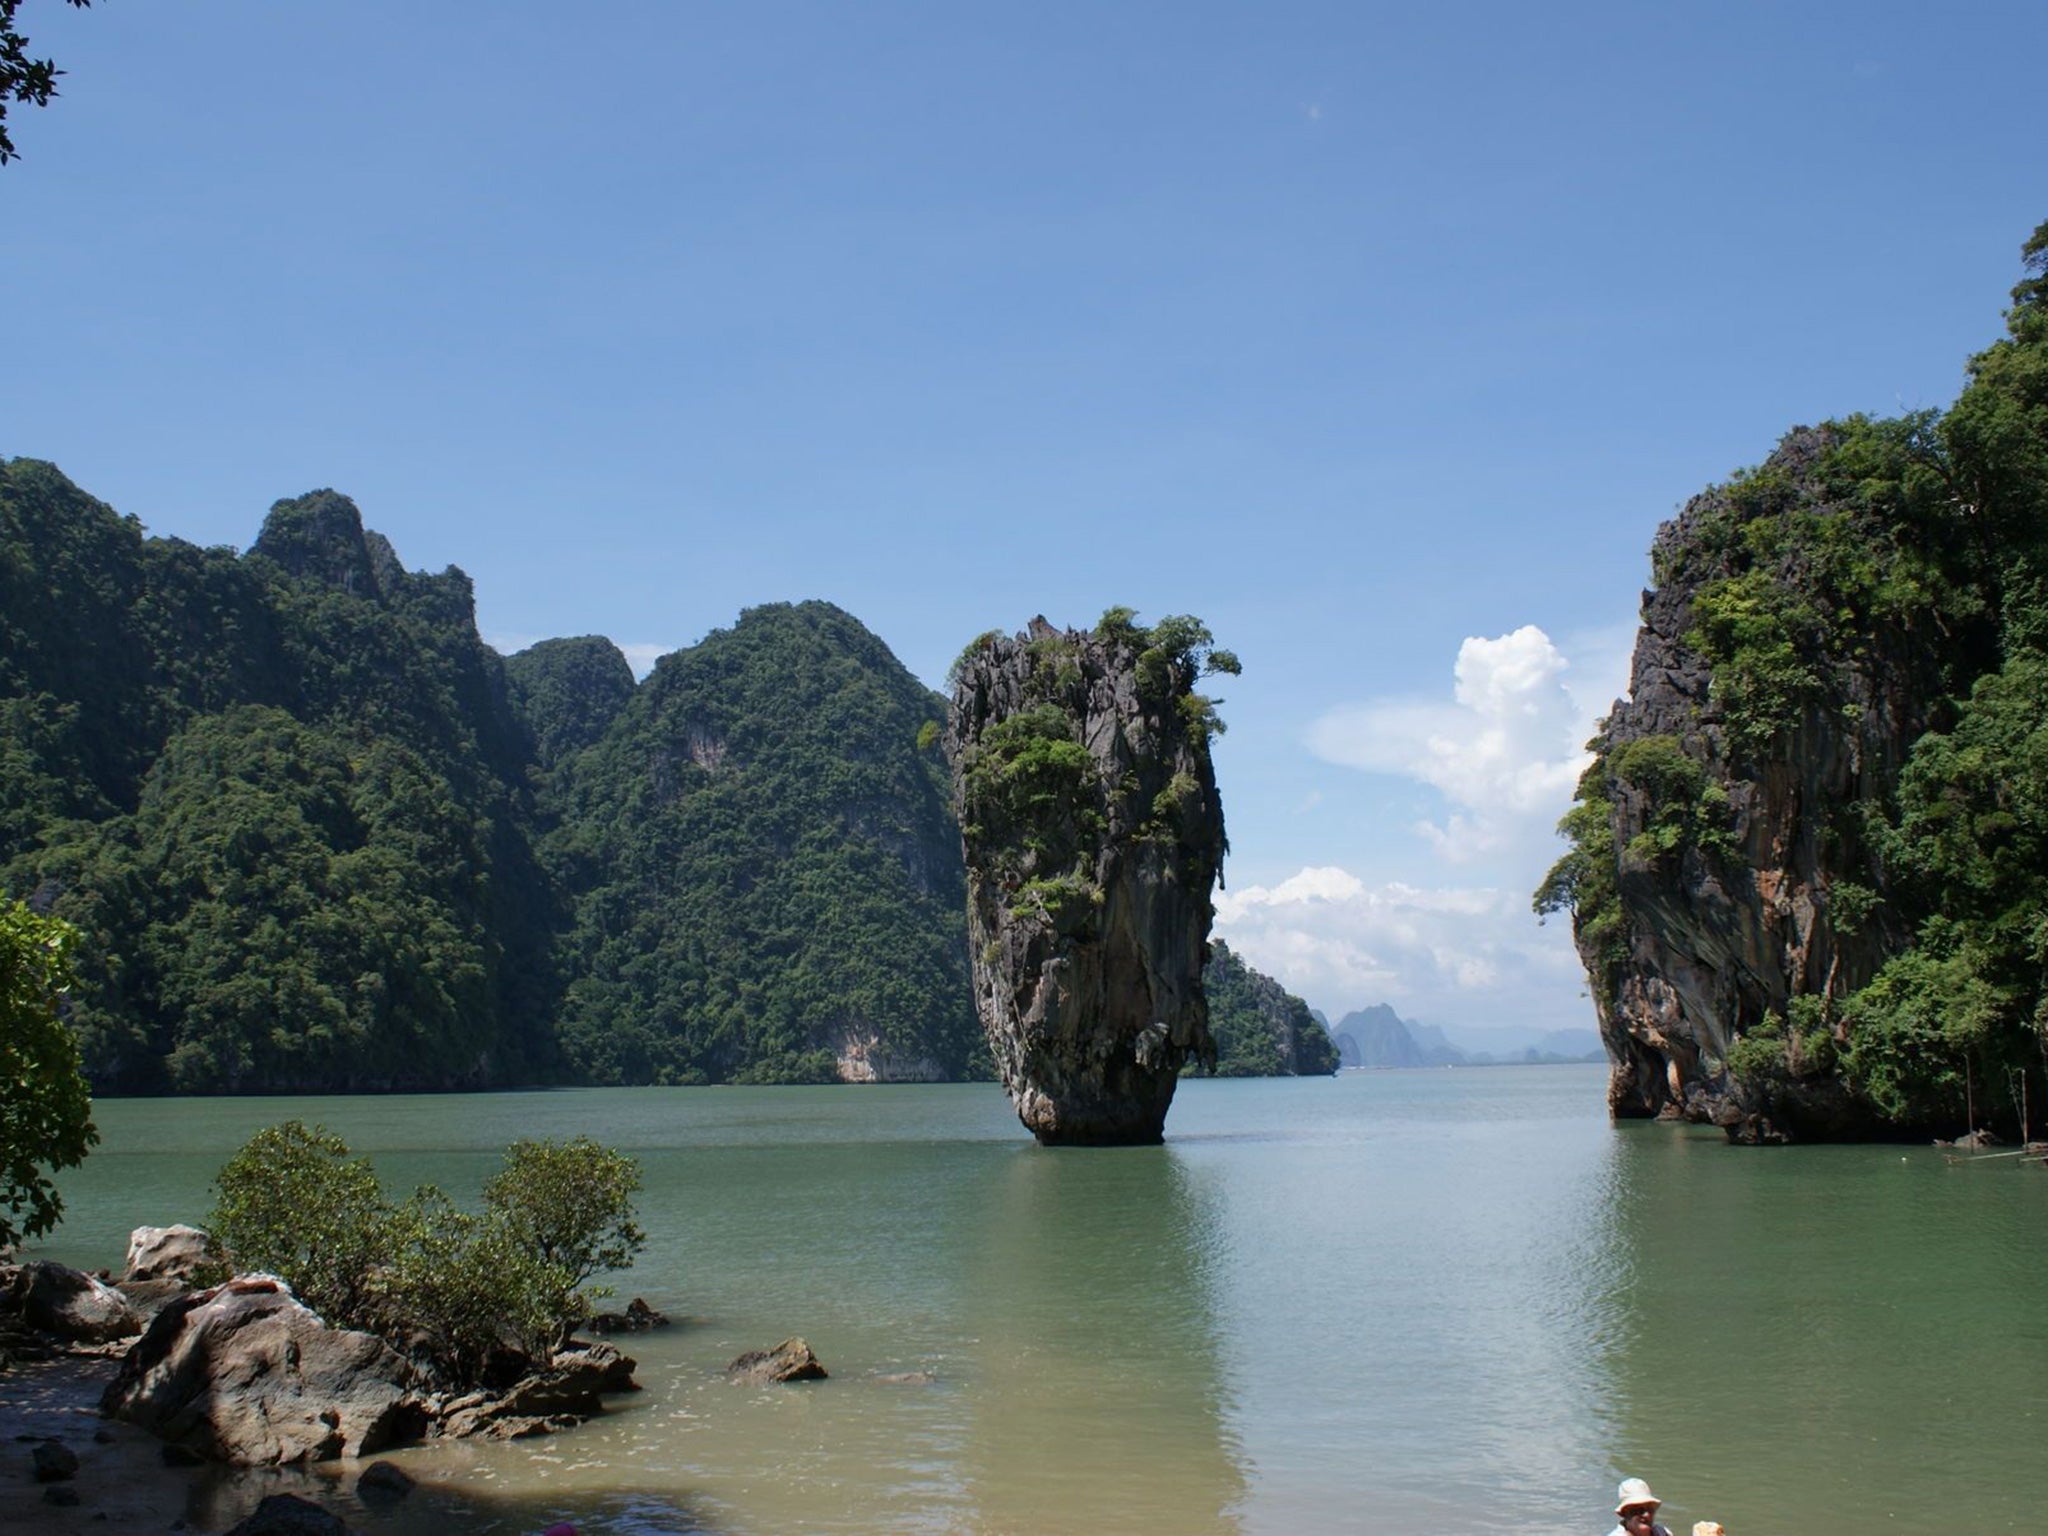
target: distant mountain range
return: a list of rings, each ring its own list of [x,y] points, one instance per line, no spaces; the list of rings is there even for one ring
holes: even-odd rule
[[[1390,1005],[1381,1004],[1349,1013],[1332,1026],[1323,1014],[1316,1015],[1329,1029],[1344,1067],[1403,1068],[1605,1061],[1605,1053],[1596,1031],[1591,1028],[1542,1031],[1502,1027],[1461,1031],[1461,1039],[1454,1041],[1441,1028],[1401,1018]]]

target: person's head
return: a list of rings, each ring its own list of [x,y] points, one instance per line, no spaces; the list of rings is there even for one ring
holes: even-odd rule
[[[1646,1536],[1654,1528],[1656,1512],[1661,1502],[1651,1491],[1647,1482],[1639,1478],[1624,1479],[1618,1488],[1616,1512],[1626,1536]]]

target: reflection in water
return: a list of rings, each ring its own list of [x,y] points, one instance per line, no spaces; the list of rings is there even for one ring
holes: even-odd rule
[[[1666,1497],[1671,1528],[1717,1517],[1740,1536],[1797,1526],[1805,1536],[1948,1529],[2037,1530],[2048,1492],[2038,1396],[2048,1377],[2048,1175],[2010,1160],[1960,1165],[1924,1148],[1735,1149],[1688,1129],[1605,1123],[1599,1068],[1524,1068],[1182,1085],[1164,1148],[1049,1151],[1031,1145],[994,1087],[612,1090],[453,1098],[97,1105],[106,1141],[64,1187],[74,1215],[47,1252],[89,1267],[118,1262],[129,1225],[204,1212],[207,1178],[250,1127],[296,1114],[334,1124],[399,1187],[428,1178],[470,1199],[512,1136],[593,1133],[642,1157],[649,1249],[624,1285],[684,1323],[628,1342],[646,1389],[570,1435],[512,1445],[430,1446],[398,1456],[422,1487],[392,1515],[348,1505],[353,1468],[315,1470],[361,1529],[382,1536],[481,1531],[527,1536],[564,1517],[596,1536],[691,1530],[742,1536],[788,1531],[982,1536],[1075,1531],[1469,1536],[1604,1531],[1616,1479],[1641,1474]],[[723,1363],[794,1332],[812,1340],[834,1378],[793,1389],[728,1386]],[[230,1482],[193,1523],[216,1529],[255,1482]]]
[[[1233,1532],[1247,1484],[1227,1425],[1209,1273],[1215,1221],[1189,1172],[1170,1148],[1052,1150],[1034,1148],[1007,1160],[977,1219],[978,1238],[967,1247],[979,1364],[962,1470],[974,1504],[976,1528],[990,1531]]]
[[[2048,1459],[2041,1454],[2042,1391],[2048,1372],[2048,1248],[2041,1174],[2004,1162],[1952,1160],[1933,1148],[1870,1147],[1730,1148],[1699,1133],[1647,1124],[1620,1132],[1622,1170],[1612,1240],[1636,1257],[1622,1340],[1607,1362],[1617,1414],[1616,1464],[1649,1477],[1682,1519],[1721,1519],[1733,1532],[1786,1528],[1827,1536],[1888,1530],[2040,1530],[2048,1494]]]

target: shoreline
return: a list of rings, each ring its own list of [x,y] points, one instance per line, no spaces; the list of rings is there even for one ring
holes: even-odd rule
[[[0,1532],[168,1530],[175,1525],[196,1525],[206,1515],[204,1489],[210,1468],[169,1466],[163,1459],[162,1442],[146,1430],[101,1416],[98,1399],[119,1368],[119,1352],[62,1352],[47,1361],[17,1362],[0,1373],[0,1522]],[[58,1438],[79,1457],[77,1476],[55,1485],[35,1481],[30,1456],[35,1441]],[[80,1502],[68,1506],[45,1502],[44,1491],[52,1487],[75,1488]]]

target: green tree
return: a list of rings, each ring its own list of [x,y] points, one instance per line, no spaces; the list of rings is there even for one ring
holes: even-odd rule
[[[50,1174],[78,1164],[97,1140],[76,1042],[59,1013],[59,999],[71,983],[69,952],[75,936],[65,923],[37,915],[20,902],[0,903],[0,1250],[50,1231],[62,1215],[62,1201]]]
[[[52,60],[32,58],[28,53],[29,39],[15,27],[15,16],[22,0],[0,0],[0,166],[19,156],[6,127],[6,114],[10,104],[45,105],[56,93],[56,79],[65,72],[56,68]],[[76,8],[88,8],[92,0],[68,0]]]
[[[631,1205],[641,1177],[636,1162],[583,1136],[566,1143],[522,1141],[507,1150],[504,1169],[489,1184],[481,1213],[462,1212],[439,1188],[424,1185],[401,1203],[387,1198],[372,1166],[326,1129],[293,1121],[259,1131],[232,1156],[216,1177],[217,1202],[209,1222],[220,1256],[237,1269],[275,1272],[331,1324],[375,1332],[451,1383],[468,1386],[482,1381],[505,1350],[543,1360],[589,1311],[580,1282],[603,1269],[625,1267],[646,1242]]]
[[[334,1323],[359,1327],[370,1319],[378,1266],[383,1262],[395,1216],[367,1159],[351,1157],[344,1141],[324,1128],[294,1120],[258,1131],[223,1166],[215,1178],[217,1199],[207,1225],[212,1239],[235,1270],[273,1272],[286,1280],[300,1299]]]
[[[642,1183],[638,1162],[583,1135],[560,1143],[551,1139],[515,1141],[505,1152],[503,1168],[484,1188],[486,1210],[501,1221],[517,1243],[563,1271],[571,1287],[581,1286],[595,1274],[625,1268],[645,1245],[646,1236],[634,1219],[634,1197]]]

